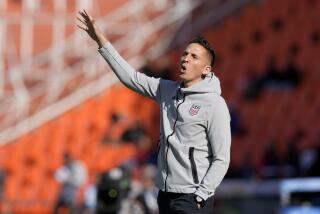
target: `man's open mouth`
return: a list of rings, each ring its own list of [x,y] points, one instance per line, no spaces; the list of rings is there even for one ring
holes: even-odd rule
[[[186,69],[187,68],[183,65],[181,65],[181,73],[185,73]]]

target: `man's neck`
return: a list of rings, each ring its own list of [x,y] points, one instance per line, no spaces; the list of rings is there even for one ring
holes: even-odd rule
[[[201,77],[200,79],[188,82],[184,81],[183,80],[182,87],[187,88],[188,88],[197,83],[203,80]]]

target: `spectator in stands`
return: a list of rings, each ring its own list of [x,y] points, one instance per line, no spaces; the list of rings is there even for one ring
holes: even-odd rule
[[[268,89],[280,89],[280,90],[286,87],[287,85],[287,75],[285,71],[278,68],[276,63],[276,59],[272,56],[271,56],[268,61],[265,70],[263,71],[263,75],[259,77],[255,77],[255,79],[251,79],[253,86],[257,86],[255,87],[260,90],[257,90],[257,91],[261,92],[261,90]],[[254,95],[258,95],[261,93],[257,93]]]
[[[293,88],[298,87],[301,81],[302,76],[301,76],[302,74],[298,67],[295,63],[294,59],[293,58],[289,56],[288,59],[286,67],[284,71],[283,81],[285,85],[286,84],[288,88]]]
[[[299,156],[299,160],[300,176],[302,177],[306,177],[313,176],[311,175],[315,172],[312,171],[315,169],[319,167],[315,165],[319,162],[318,157],[319,159],[318,153],[318,149],[314,147],[309,147],[305,148],[301,151]]]
[[[265,75],[262,80],[264,82],[263,84],[265,88],[274,89],[278,90],[291,89],[296,87],[299,85],[301,77],[301,72],[298,68],[293,59],[293,55],[289,54],[286,67],[282,70],[277,68],[277,66],[274,57],[271,57],[267,66],[267,68],[265,72]]]
[[[263,158],[263,162],[262,171],[261,173],[263,178],[279,178],[280,176],[280,158],[278,154],[277,150],[275,146],[276,143],[275,140],[271,139],[269,143],[267,145],[264,151]]]
[[[151,78],[133,69],[118,53],[107,39],[91,17],[84,10],[78,19],[82,24],[77,26],[83,30],[98,44],[100,53],[123,84],[129,88],[158,102],[161,113],[161,130],[160,149],[158,155],[158,167],[156,184],[159,189],[158,200],[160,213],[174,213],[178,211],[185,213],[212,213],[213,207],[213,196],[217,188],[223,179],[228,169],[230,160],[231,133],[230,128],[230,116],[228,108],[224,99],[221,95],[220,81],[212,71],[215,60],[215,54],[208,41],[201,37],[197,37],[190,42],[181,56],[180,63],[179,81],[172,81],[159,78]]]
[[[54,213],[58,213],[61,208],[69,209],[71,213],[76,212],[75,196],[76,198],[77,191],[85,182],[87,178],[87,170],[85,166],[82,162],[77,160],[73,160],[67,152],[64,156],[64,163],[55,173],[55,178],[61,185],[60,190],[57,201],[55,206]]]
[[[263,78],[265,88],[277,89],[281,90],[285,89],[289,89],[297,87],[300,81],[300,72],[297,66],[294,62],[292,57],[289,55],[286,67],[282,70],[278,69],[276,65],[275,60],[273,57],[271,57],[267,66],[267,69]]]
[[[240,83],[242,88],[244,84],[243,95],[244,100],[254,100],[259,97],[262,91],[266,89],[278,90],[291,89],[296,87],[300,84],[301,80],[301,72],[298,68],[294,61],[294,57],[290,53],[289,55],[286,67],[282,70],[277,67],[276,61],[274,57],[270,57],[265,70],[262,76],[258,76],[255,72],[250,70],[247,75],[246,80]]]
[[[133,204],[133,210],[138,211],[133,213],[150,214],[154,214],[158,213],[157,197],[158,191],[156,187],[155,186],[154,181],[156,174],[156,167],[153,165],[149,164],[142,166],[142,185],[143,187],[141,192],[136,198]]]
[[[316,155],[315,159],[311,165],[309,171],[309,176],[314,176],[319,177],[320,175],[320,141],[318,137],[319,144],[318,142],[316,149],[315,147],[314,151],[315,149],[315,155]]]
[[[273,87],[277,87],[281,82],[283,79],[283,75],[277,67],[276,62],[274,57],[270,57],[268,63],[264,72],[264,76],[262,78],[263,86],[266,87],[272,88]]]
[[[87,184],[84,189],[83,202],[83,214],[94,214],[96,210],[97,198],[97,180],[99,180],[99,176],[97,175],[92,175],[91,177],[90,175],[90,180]]]
[[[243,92],[243,98],[248,101],[253,100],[254,100],[259,97],[262,91],[263,87],[263,81],[260,76],[257,75],[255,71],[250,69],[247,73],[247,74],[244,80],[240,82],[240,90],[244,91]]]
[[[299,174],[299,152],[298,145],[301,141],[304,135],[304,131],[300,129],[297,129],[289,139],[287,143],[285,163],[284,165],[285,169],[283,170],[284,172],[284,177],[297,177]]]
[[[102,143],[116,143],[121,141],[121,136],[123,133],[124,124],[123,126],[124,117],[120,114],[115,112],[111,114],[110,122],[110,126],[106,132],[102,140]]]
[[[150,139],[147,135],[143,135],[138,139],[137,144],[137,149],[138,149],[136,157],[137,164],[140,166],[149,161],[152,157],[153,145]]]
[[[307,177],[311,176],[312,171],[312,167],[317,163],[318,156],[317,151],[315,148],[309,147],[311,148],[306,148],[301,151],[299,156],[300,176],[303,177]]]
[[[231,126],[231,131],[232,135],[243,136],[246,132],[246,130],[243,123],[241,115],[239,111],[237,103],[235,101],[231,101],[229,106],[230,106]]]
[[[96,214],[110,214],[125,213],[129,213],[126,211],[122,211],[125,209],[125,205],[127,201],[127,197],[129,192],[131,188],[130,181],[130,176],[128,172],[122,167],[112,168],[110,171],[104,173],[99,176],[99,180],[97,183],[97,195]]]
[[[136,122],[133,127],[129,127],[128,129],[124,130],[124,131],[121,138],[123,142],[130,142],[137,143],[139,140],[144,134],[144,129],[142,123],[140,121],[136,121]]]

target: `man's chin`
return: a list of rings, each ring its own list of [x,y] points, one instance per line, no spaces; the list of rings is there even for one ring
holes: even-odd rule
[[[181,80],[185,80],[186,78],[186,74],[184,73],[180,73],[179,76]]]
[[[183,75],[179,75],[179,77],[180,81],[181,81],[185,82],[186,80]]]

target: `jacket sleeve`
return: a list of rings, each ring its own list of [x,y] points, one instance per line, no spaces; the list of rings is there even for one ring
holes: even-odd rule
[[[199,196],[205,200],[209,197],[213,195],[216,189],[221,182],[225,175],[229,166],[230,158],[231,137],[230,120],[231,122],[229,111],[225,102],[223,98],[219,97],[218,101],[216,102],[212,113],[208,120],[207,135],[210,142],[213,156],[213,160],[207,172],[196,191],[195,194]]]
[[[149,77],[142,73],[138,72],[126,62],[109,42],[98,50],[103,57],[109,65],[113,71],[122,83],[127,87],[143,95],[153,99],[159,101],[160,97],[160,78]]]

